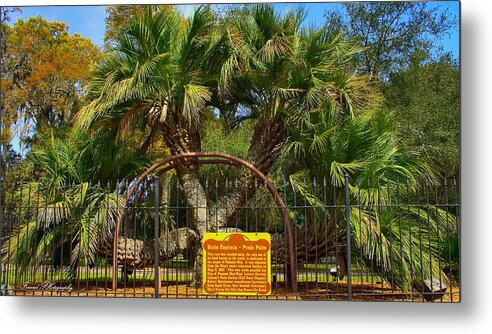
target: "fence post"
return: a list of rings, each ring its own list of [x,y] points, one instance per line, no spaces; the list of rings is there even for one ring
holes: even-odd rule
[[[154,222],[155,220],[154,229],[154,269],[155,273],[154,284],[155,293],[154,294],[154,298],[159,298],[159,291],[161,284],[160,279],[159,256],[159,229],[160,225],[159,212],[160,201],[159,182],[159,177],[156,177],[154,183],[155,192],[154,215]]]
[[[346,220],[346,257],[347,283],[347,287],[348,299],[352,301],[352,287],[351,264],[351,243],[350,220],[350,211],[349,188],[349,175],[345,173],[345,198]]]
[[[1,287],[3,275],[3,270],[2,255],[1,253],[3,245],[2,241],[3,239],[3,223],[4,219],[3,218],[4,214],[3,199],[2,192],[3,194],[3,179],[1,173],[1,166],[0,168],[0,287]],[[2,164],[3,163],[0,158],[0,164]],[[0,151],[0,155],[2,154]],[[8,285],[8,281],[7,284],[5,285]]]

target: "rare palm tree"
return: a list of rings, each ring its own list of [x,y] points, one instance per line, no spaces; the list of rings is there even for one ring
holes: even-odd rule
[[[122,133],[143,118],[148,128],[149,141],[161,135],[172,154],[201,151],[200,120],[206,108],[217,108],[220,113],[232,111],[236,123],[246,118],[255,118],[256,122],[247,159],[266,175],[279,155],[286,138],[285,125],[286,118],[292,115],[317,112],[321,105],[332,104],[341,112],[355,112],[364,108],[372,91],[366,78],[355,76],[349,65],[359,48],[324,29],[310,29],[301,27],[304,17],[303,11],[291,12],[281,16],[274,13],[273,5],[254,5],[219,22],[209,6],[200,6],[188,20],[176,13],[162,12],[154,14],[150,12],[116,38],[111,55],[97,67],[88,89],[89,95],[93,100],[78,116],[79,124],[86,126],[108,119],[116,120]],[[248,188],[219,201],[208,216],[204,210],[195,210],[197,229],[203,234],[207,219],[219,222],[215,226],[221,227],[234,216],[236,207],[254,192],[253,177],[249,172],[244,172],[239,180]],[[209,204],[202,186],[198,182],[198,164],[192,160],[177,162],[176,168],[190,205],[205,209]],[[236,199],[236,205],[224,205],[223,201]]]
[[[271,5],[252,5],[222,20],[218,20],[209,6],[199,6],[189,19],[172,12],[148,13],[116,37],[110,54],[95,70],[88,92],[92,102],[77,115],[78,125],[85,127],[116,122],[121,137],[136,125],[145,124],[148,136],[144,145],[161,137],[172,154],[201,151],[201,118],[212,108],[223,114],[232,115],[233,123],[238,124],[244,119],[251,118],[255,120],[247,160],[266,175],[280,154],[287,137],[285,125],[288,118],[317,112],[322,106],[331,105],[340,113],[354,114],[370,106],[374,92],[367,78],[354,74],[351,64],[359,49],[355,44],[344,41],[340,35],[334,35],[325,28],[313,29],[303,27],[304,11],[292,11],[278,16]],[[242,172],[239,179],[240,186],[232,193],[211,202],[199,180],[197,160],[189,159],[175,163],[180,184],[195,217],[196,230],[200,237],[209,229],[224,227],[236,214],[238,210],[255,191],[253,174],[247,171]],[[198,263],[197,272],[201,271]]]

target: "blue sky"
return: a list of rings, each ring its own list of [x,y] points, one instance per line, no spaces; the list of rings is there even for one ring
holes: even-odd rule
[[[62,21],[68,23],[70,33],[79,33],[84,36],[89,38],[97,45],[101,46],[103,42],[105,22],[105,6],[35,6],[31,7],[22,7],[24,13],[12,16],[14,21],[20,18],[26,19],[31,16],[41,16],[50,21]],[[324,22],[323,16],[325,11],[338,10],[341,4],[335,3],[304,3],[302,4],[308,11],[306,23],[310,24],[319,25]],[[450,51],[456,59],[459,55],[459,28],[455,27],[449,36],[445,37],[438,42],[445,51]],[[440,7],[440,10],[448,9],[451,14],[458,18],[459,14],[459,1],[441,1],[431,4]],[[295,4],[282,3],[284,4],[275,4],[275,8],[280,12],[284,11]],[[193,10],[193,5],[180,5],[179,8],[184,14],[189,13]]]

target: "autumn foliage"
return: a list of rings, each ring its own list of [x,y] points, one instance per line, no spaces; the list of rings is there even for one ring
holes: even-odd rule
[[[70,35],[68,31],[68,25],[60,22],[50,22],[40,17],[32,17],[27,20],[19,20],[11,26],[4,24],[2,28],[5,32],[6,48],[2,55],[3,71],[2,75],[3,109],[4,132],[2,142],[7,143],[12,136],[9,130],[16,123],[20,126],[21,136],[26,137],[30,132],[39,130],[45,127],[61,127],[70,122],[72,117],[82,104],[82,88],[88,78],[89,70],[98,57],[99,50],[89,39],[76,34]]]

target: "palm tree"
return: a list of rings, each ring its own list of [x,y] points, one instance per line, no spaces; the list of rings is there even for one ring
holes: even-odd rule
[[[220,22],[215,17],[209,6],[198,7],[189,20],[175,13],[163,12],[155,14],[149,13],[115,39],[112,54],[97,67],[88,91],[93,100],[78,116],[79,124],[89,126],[100,121],[117,120],[121,135],[144,118],[148,131],[148,142],[160,134],[172,154],[202,150],[199,127],[202,114],[210,107],[217,108],[219,113],[232,112],[236,124],[247,117],[256,119],[247,159],[266,175],[278,157],[286,138],[285,123],[288,116],[315,112],[324,104],[334,104],[338,111],[355,113],[371,100],[367,98],[372,92],[365,77],[357,77],[349,70],[349,64],[360,50],[352,43],[347,43],[338,35],[332,35],[326,28],[316,29],[302,28],[304,11],[290,12],[282,16],[275,14],[272,5],[253,5]],[[197,228],[202,234],[205,230],[207,217],[222,226],[235,215],[235,209],[254,191],[252,174],[245,172],[239,178],[248,191],[241,189],[235,194],[216,202],[217,216],[206,214],[205,210],[195,210]],[[190,206],[205,208],[209,205],[203,188],[198,181],[198,163],[189,159],[175,165]],[[236,200],[237,206],[226,206],[223,202],[232,198]]]
[[[378,274],[392,284],[406,291],[415,286],[421,287],[424,280],[432,277],[447,280],[440,264],[442,249],[448,235],[456,232],[455,220],[444,209],[437,206],[412,206],[391,208],[396,204],[418,201],[418,194],[429,190],[427,183],[432,182],[434,172],[430,166],[419,159],[416,153],[403,149],[398,135],[394,128],[394,114],[386,110],[368,111],[355,117],[339,116],[329,107],[315,114],[295,119],[296,123],[289,126],[289,141],[285,148],[285,155],[283,159],[284,172],[290,175],[290,184],[301,200],[309,203],[311,210],[293,210],[294,220],[299,222],[298,257],[314,259],[315,254],[324,254],[328,245],[334,245],[342,276],[345,272],[345,210],[329,210],[327,203],[344,209],[346,176],[350,176],[348,186],[352,207],[350,211],[350,224],[353,256],[361,266]],[[319,187],[322,183],[331,185],[335,190],[326,192],[326,187]],[[309,254],[305,254],[305,249],[310,249]]]
[[[228,45],[228,55],[221,70],[219,84],[219,100],[223,94],[226,103],[218,104],[218,109],[227,114],[232,104],[236,110],[234,122],[237,124],[246,119],[255,119],[255,124],[247,159],[266,175],[281,155],[287,140],[286,125],[300,118],[317,113],[324,108],[330,107],[338,114],[354,115],[371,107],[373,103],[379,99],[379,95],[366,77],[356,75],[351,67],[355,56],[361,49],[353,42],[344,40],[341,35],[332,33],[327,27],[316,28],[304,28],[303,24],[306,14],[302,9],[290,11],[283,15],[275,14],[273,6],[267,5],[245,6],[245,11],[226,20]],[[228,197],[241,205],[252,196],[256,188],[249,172],[244,171],[239,179],[246,189]],[[222,220],[228,222],[236,213],[233,207],[229,207],[229,211],[223,209]]]
[[[161,136],[172,154],[201,151],[201,134],[200,127],[202,116],[214,108],[221,114],[229,113],[236,124],[249,117],[255,120],[247,160],[263,173],[268,174],[270,168],[279,157],[287,136],[285,125],[288,118],[317,112],[322,106],[331,105],[337,112],[353,114],[368,107],[375,93],[367,78],[356,76],[350,68],[356,53],[361,50],[354,44],[344,41],[340,35],[334,35],[325,28],[313,29],[301,27],[306,14],[301,10],[288,12],[284,15],[276,15],[272,5],[252,5],[219,22],[209,6],[199,6],[188,20],[178,14],[166,12],[153,13],[149,12],[115,39],[111,53],[95,70],[88,92],[92,102],[77,115],[78,125],[85,127],[116,122],[121,138],[137,125],[144,125],[148,135],[143,146]],[[248,170],[241,173],[236,191],[211,202],[199,180],[197,160],[189,159],[175,164],[180,183],[195,219],[196,229],[200,237],[209,228],[222,228],[237,214],[237,210],[255,191],[253,175]],[[200,273],[200,263],[195,268]]]
[[[70,258],[63,260],[70,265],[72,273],[81,263],[93,264],[99,247],[111,236],[113,226],[124,197],[113,189],[121,189],[121,184],[117,180],[131,179],[148,165],[147,159],[139,152],[131,152],[124,143],[114,144],[111,133],[96,132],[92,135],[73,129],[61,137],[52,133],[40,134],[40,139],[28,155],[28,163],[32,165],[32,169],[37,172],[39,179],[18,185],[8,203],[10,213],[18,215],[20,224],[3,244],[2,255],[7,260],[22,270],[39,266],[48,258],[54,261],[53,254],[61,251]]]
[[[214,75],[220,66],[220,51],[223,39],[215,28],[216,22],[214,14],[208,5],[197,8],[190,19],[186,19],[175,12],[163,11],[156,13],[149,11],[137,22],[131,25],[119,36],[115,38],[111,54],[97,66],[87,90],[92,102],[77,115],[79,126],[88,127],[102,121],[106,127],[112,119],[118,129],[118,137],[122,138],[139,125],[146,131],[147,137],[143,143],[144,148],[161,137],[172,155],[201,150],[200,127],[200,118],[212,96],[215,79]],[[198,183],[198,165],[196,160],[176,161],[176,169],[189,200],[198,199],[197,207],[206,207],[206,197],[202,187]],[[202,210],[198,210],[197,229],[203,233],[205,226]],[[163,151],[161,157],[168,153]]]

